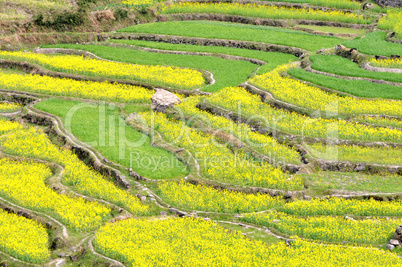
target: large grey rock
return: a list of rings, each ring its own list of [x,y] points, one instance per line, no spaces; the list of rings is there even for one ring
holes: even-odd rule
[[[181,102],[179,98],[174,94],[168,91],[161,89],[156,89],[156,93],[152,96],[151,100],[152,102],[151,109],[155,111],[162,112],[164,112],[167,108],[171,108],[176,104],[177,104]]]

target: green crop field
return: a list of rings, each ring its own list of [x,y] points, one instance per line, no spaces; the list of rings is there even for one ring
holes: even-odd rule
[[[384,80],[401,83],[402,82],[402,78],[400,74],[389,73],[385,73],[369,71],[360,68],[357,64],[350,61],[344,58],[333,56],[326,56],[317,55],[309,57],[313,63],[311,68],[326,72],[340,75],[344,76],[361,77],[375,79]]]
[[[173,22],[153,23],[133,26],[119,30],[119,32],[128,33],[137,33],[160,34],[176,36],[198,37],[207,38],[220,39],[237,40],[258,42],[282,45],[296,47],[311,50],[321,49],[323,47],[327,48],[332,47],[340,42],[339,38],[327,36],[319,36],[297,31],[279,28],[258,26],[253,25],[235,24],[221,22],[197,21],[181,21],[179,22]]]
[[[344,42],[342,44],[350,48],[356,48],[359,52],[370,55],[380,55],[384,56],[397,55],[402,55],[402,49],[400,45],[396,43],[388,42],[386,40],[387,33],[380,31],[375,31],[366,35],[358,37],[356,39]]]
[[[116,0],[39,1],[35,0],[0,1],[0,266],[256,266],[402,266],[402,71],[399,57],[402,50],[400,8],[379,6],[372,1],[298,0],[247,2]]]
[[[349,80],[333,77],[323,75],[309,72],[301,69],[291,69],[288,73],[294,77],[311,83],[338,91],[348,93],[352,95],[360,97],[375,98],[382,98],[395,99],[402,100],[402,96],[400,93],[400,87],[387,84],[377,84],[362,80]]]
[[[165,66],[174,66],[209,71],[213,73],[216,83],[214,84],[205,86],[204,90],[211,92],[219,90],[221,88],[228,86],[234,86],[247,79],[258,66],[258,65],[243,61],[227,60],[215,57],[206,56],[184,55],[177,55],[161,54],[149,52],[134,50],[126,48],[115,48],[104,46],[63,45],[57,47],[60,47],[74,49],[82,49],[93,53],[103,58],[117,61],[135,64],[141,64]],[[230,74],[235,73],[235,79],[230,78]]]

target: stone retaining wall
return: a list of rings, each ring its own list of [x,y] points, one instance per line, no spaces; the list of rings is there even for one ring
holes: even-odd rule
[[[175,44],[186,44],[208,46],[216,46],[237,48],[241,48],[266,52],[279,52],[283,53],[292,54],[298,57],[303,57],[309,51],[294,47],[256,42],[246,41],[233,40],[217,39],[211,39],[195,37],[189,37],[175,36],[155,34],[116,34],[110,37],[112,39],[140,40],[146,41],[161,42]]]
[[[400,7],[402,7],[402,0],[376,0],[375,3],[381,6]]]
[[[386,249],[391,250],[395,249],[396,248],[402,247],[402,224],[396,228],[396,230],[393,235],[392,240],[391,238],[386,246]]]

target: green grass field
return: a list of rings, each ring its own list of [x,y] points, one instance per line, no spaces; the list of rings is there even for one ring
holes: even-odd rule
[[[201,21],[183,21],[179,22],[162,22],[137,25],[118,30],[118,32],[146,33],[172,35],[181,36],[210,38],[236,40],[250,41],[275,44],[296,47],[312,51],[314,51],[323,47],[328,48],[332,47],[340,43],[340,39],[336,37],[326,36],[320,36],[297,31],[272,27],[249,25],[221,22]]]
[[[187,55],[181,55],[163,54],[136,50],[125,48],[115,48],[106,46],[94,45],[80,45],[66,44],[64,45],[59,45],[45,46],[48,47],[56,47],[86,50],[106,59],[123,62],[137,64],[150,65],[173,66],[191,68],[209,71],[213,73],[216,83],[202,88],[203,91],[212,92],[217,91],[226,86],[235,86],[242,83],[248,79],[251,74],[258,66],[249,62],[233,60],[228,60],[215,57],[211,57]]]
[[[375,192],[398,193],[402,192],[402,177],[397,175],[380,176],[378,175],[369,175],[353,172],[343,172],[321,171],[316,173],[306,174],[300,174],[300,176],[304,178],[311,194],[327,194],[337,190],[355,192]]]
[[[154,179],[173,178],[180,178],[185,176],[188,172],[185,166],[176,158],[171,154],[161,149],[151,146],[149,137],[137,131],[126,124],[123,119],[119,117],[118,107],[113,105],[64,100],[60,99],[50,99],[34,105],[38,109],[53,114],[61,118],[67,130],[70,130],[72,134],[82,141],[90,145],[100,152],[104,157],[123,166],[132,168],[141,175]]]
[[[400,92],[400,87],[386,84],[380,84],[372,83],[368,81],[360,80],[348,80],[309,72],[305,71],[307,70],[295,68],[288,71],[289,74],[294,77],[321,86],[360,97],[373,98],[378,98],[395,99],[402,100],[402,96]]]
[[[299,59],[292,55],[283,53],[275,52],[265,52],[253,50],[234,48],[227,47],[209,46],[194,45],[176,44],[164,43],[160,42],[156,42],[137,40],[115,40],[111,39],[110,42],[131,45],[156,49],[175,51],[200,52],[205,52],[210,53],[231,55],[235,56],[239,56],[261,60],[268,63],[264,65],[258,70],[257,74],[260,74],[268,72],[272,70],[279,65],[285,64],[291,62],[296,61]]]
[[[313,62],[312,67],[313,69],[345,76],[362,77],[374,79],[385,80],[395,82],[402,82],[402,75],[396,73],[378,72],[368,71],[361,68],[355,63],[348,59],[338,56],[328,55],[330,56],[318,55],[312,55],[309,59]]]
[[[311,25],[297,25],[298,27],[310,29],[318,31],[331,33],[338,34],[356,34],[361,35],[366,33],[366,29],[362,29],[347,28],[339,27],[321,26]]]
[[[398,55],[402,55],[402,44],[393,43],[385,40],[387,33],[380,31],[375,31],[364,36],[358,37],[353,40],[343,42],[342,44],[350,48],[355,48],[361,53],[372,55],[381,55],[385,56]]]
[[[363,17],[362,15],[352,14],[336,10],[336,11],[329,10],[325,11],[319,10],[312,10],[301,8],[294,8],[280,7],[269,5],[248,4],[228,3],[177,3],[175,4],[169,4],[163,6],[160,12],[163,14],[180,14],[199,13],[203,14],[207,13],[251,17],[255,18],[276,19],[304,19],[322,21],[333,21],[345,23],[364,24],[370,24],[372,20],[367,16]]]

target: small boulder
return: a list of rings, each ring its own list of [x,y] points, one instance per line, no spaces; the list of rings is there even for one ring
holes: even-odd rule
[[[118,216],[115,218],[117,222],[118,221],[124,220],[127,218],[124,216],[120,216],[122,215]]]
[[[396,232],[395,231],[392,238],[397,240],[401,240],[401,235],[400,235]]]
[[[64,266],[66,263],[65,259],[63,259],[59,260],[56,264],[56,267]]]
[[[59,253],[57,256],[60,258],[62,258],[66,257],[66,253],[62,252],[63,253]]]
[[[33,218],[31,214],[26,211],[22,210],[20,211],[19,212],[18,210],[17,215],[19,215],[28,219],[32,219]]]
[[[349,220],[354,220],[352,217],[346,216],[345,215],[344,219]]]
[[[309,162],[308,158],[303,157],[302,160],[303,165],[304,164],[308,164]]]
[[[167,212],[165,211],[161,211],[160,214],[162,216],[167,216]]]
[[[396,246],[399,246],[400,244],[399,240],[393,239],[392,238],[389,242],[389,244]]]
[[[400,235],[402,235],[402,227],[400,226],[399,225],[396,229],[396,232]]]
[[[152,102],[151,108],[153,111],[164,112],[167,108],[171,108],[176,104],[181,103],[180,99],[174,94],[168,91],[161,89],[156,89],[156,93],[152,96],[151,100]]]
[[[376,60],[384,60],[389,59],[385,56],[376,55],[374,56]]]
[[[60,237],[55,237],[51,245],[51,250],[55,250],[60,248],[64,246],[65,244],[64,240]]]
[[[290,192],[286,192],[284,196],[285,199],[291,199],[292,198],[292,194]]]
[[[335,50],[339,52],[340,51],[348,51],[350,50],[346,47],[340,44],[336,46],[335,49]]]
[[[291,246],[293,242],[293,240],[291,239],[287,239],[285,242],[285,243],[287,246]]]
[[[138,198],[141,202],[145,202],[147,198],[144,196],[139,196]]]
[[[365,10],[367,10],[372,8],[375,6],[371,3],[366,3],[364,4],[362,9]]]
[[[355,168],[355,171],[359,172],[360,171],[365,171],[366,169],[366,165],[364,164],[357,164]]]
[[[386,249],[391,251],[396,248],[394,247],[396,246],[390,245],[392,244],[387,244],[386,247]]]
[[[175,208],[171,208],[168,210],[172,213],[177,213],[178,211],[179,210]]]

